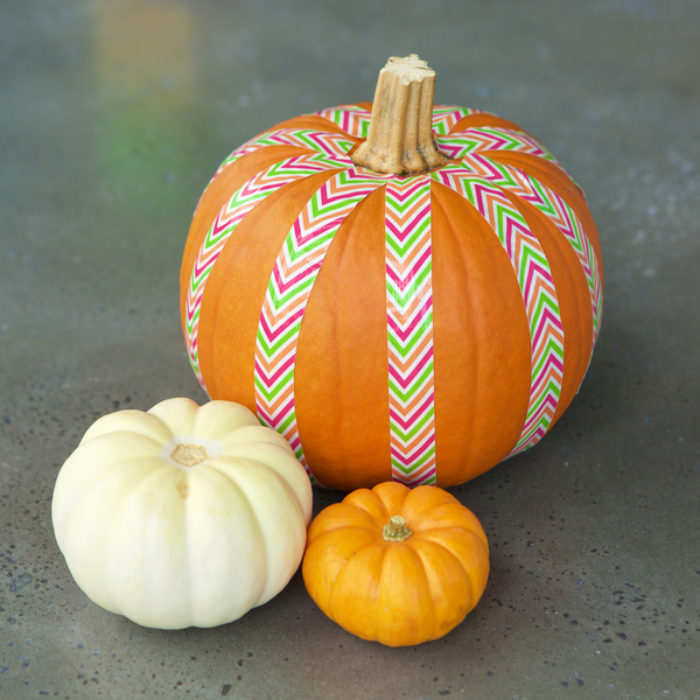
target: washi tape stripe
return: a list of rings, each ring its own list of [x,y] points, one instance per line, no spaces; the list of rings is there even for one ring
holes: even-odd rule
[[[573,210],[562,197],[553,190],[519,168],[494,161],[488,158],[488,153],[476,152],[462,152],[460,166],[506,190],[534,206],[552,222],[571,245],[577,256],[588,285],[593,323],[592,348],[596,341],[600,330],[602,311],[602,296],[601,281],[595,252],[581,222]]]
[[[432,129],[434,137],[441,135],[446,135],[460,120],[469,115],[482,112],[481,110],[447,105],[434,106],[432,113]]]
[[[518,132],[501,127],[485,126],[472,127],[463,131],[436,136],[436,142],[440,150],[453,159],[461,159],[473,153],[487,152],[491,150],[517,152],[531,154],[553,162],[555,158],[536,140],[524,132]]]
[[[524,218],[497,187],[460,165],[448,166],[432,174],[433,178],[459,193],[473,205],[490,225],[510,259],[524,301],[531,339],[531,387],[526,418],[519,438],[510,454],[515,454],[534,445],[547,431],[559,401],[563,377],[564,335],[556,291],[547,259],[543,249],[536,237],[530,231]]]
[[[411,485],[434,483],[436,478],[433,335],[432,260],[431,227],[431,181],[428,176],[401,179],[393,179],[387,183],[385,199],[386,280],[391,468],[393,479]]]
[[[314,193],[291,228],[277,257],[268,286],[261,312],[255,354],[255,383],[257,412],[262,421],[282,433],[293,448],[299,460],[307,467],[298,431],[294,395],[294,373],[297,346],[303,315],[324,257],[339,227],[358,203],[385,181],[352,168],[333,175]]]
[[[336,132],[327,132],[310,129],[284,128],[280,129],[272,129],[256,136],[245,142],[232,151],[221,163],[212,177],[207,186],[227,167],[241,158],[258,150],[271,146],[295,146],[305,148],[317,153],[325,155],[329,158],[342,158],[347,166],[352,164],[347,154],[356,143],[356,141]]]
[[[371,112],[357,105],[344,105],[320,110],[314,114],[316,114],[331,121],[348,134],[356,138],[367,138],[371,116]]]
[[[258,173],[237,190],[221,210],[212,224],[199,249],[190,277],[186,302],[185,330],[188,359],[201,386],[206,390],[206,385],[200,369],[198,351],[198,331],[201,306],[207,281],[216,262],[230,237],[247,214],[270,195],[291,182],[325,170],[348,166],[352,162],[344,153],[353,143],[336,134],[306,130],[278,130],[265,137],[250,142],[254,147],[240,149],[239,157],[267,145],[301,146],[311,150],[311,154],[291,157],[274,164]]]

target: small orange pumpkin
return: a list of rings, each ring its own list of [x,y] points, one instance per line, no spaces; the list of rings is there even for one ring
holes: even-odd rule
[[[449,493],[435,486],[421,486],[411,489],[397,482],[384,482],[371,489],[359,489],[347,495],[343,500],[324,509],[311,523],[302,567],[303,577],[308,593],[324,613],[347,631],[362,638],[391,646],[413,645],[442,637],[459,624],[478,602],[485,588],[489,571],[488,546],[485,533],[476,516]]]
[[[582,191],[540,143],[513,123],[480,110],[432,105],[435,74],[420,58],[391,59],[381,72],[373,104],[346,105],[287,120],[237,148],[223,163],[200,198],[190,229],[181,267],[181,315],[188,353],[195,373],[210,396],[244,404],[287,438],[298,458],[324,486],[346,490],[394,479],[408,484],[456,485],[476,477],[502,460],[536,444],[566,410],[584,378],[599,329],[602,304],[602,261],[598,236]]]

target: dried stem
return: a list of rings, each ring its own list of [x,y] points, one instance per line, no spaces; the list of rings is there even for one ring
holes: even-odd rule
[[[449,158],[438,150],[432,135],[432,118],[435,72],[414,53],[404,58],[391,57],[379,74],[373,105],[368,137],[353,153],[352,158],[356,164],[379,172],[403,175],[420,173],[445,164]]]

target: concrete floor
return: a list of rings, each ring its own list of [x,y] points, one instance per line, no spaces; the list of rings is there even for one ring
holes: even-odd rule
[[[137,697],[336,698],[700,698],[698,483],[698,330],[700,211],[700,4],[695,0],[539,0],[527,2],[223,2],[71,0],[9,1],[0,9],[0,198],[2,254],[0,478],[0,697],[127,698]],[[392,650],[351,637],[322,615],[306,594],[298,574],[278,597],[235,623],[211,630],[164,632],[141,628],[94,605],[75,586],[53,539],[49,505],[56,472],[94,418],[120,407],[148,408],[162,398],[181,395],[205,401],[186,360],[177,311],[179,261],[191,213],[208,177],[231,148],[282,119],[326,106],[371,98],[377,71],[388,57],[416,51],[438,70],[436,101],[480,107],[515,120],[543,141],[585,189],[602,238],[607,272],[603,331],[589,374],[568,413],[540,445],[453,492],[480,517],[491,541],[492,574],[482,602],[447,638],[420,647]],[[337,492],[316,492],[316,509],[342,497]]]

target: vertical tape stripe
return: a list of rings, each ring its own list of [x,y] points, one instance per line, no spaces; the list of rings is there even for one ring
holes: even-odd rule
[[[461,159],[460,166],[510,192],[533,205],[551,221],[569,242],[574,250],[585,275],[589,290],[593,323],[593,346],[600,331],[602,309],[602,297],[601,280],[596,255],[582,224],[573,210],[560,195],[521,169],[489,158],[489,151],[509,151],[533,155],[556,164],[555,159],[533,138],[523,133],[495,127],[479,127],[439,137],[436,140],[442,150],[453,158]]]
[[[302,146],[311,150],[311,154],[291,157],[273,165],[255,175],[236,191],[219,213],[206,235],[195,260],[189,282],[185,311],[186,344],[189,361],[201,386],[206,390],[205,382],[200,369],[198,353],[198,328],[202,301],[207,281],[216,262],[228,240],[245,216],[264,199],[284,186],[296,180],[324,170],[347,166],[352,162],[345,155],[345,151],[352,143],[336,134],[303,130],[278,130],[250,142],[248,146],[238,148],[239,157],[264,146],[273,145]]]
[[[298,432],[294,394],[294,370],[298,340],[306,305],[322,262],[337,230],[356,205],[384,181],[370,176],[359,169],[351,168],[337,173],[326,181],[309,200],[290,230],[275,263],[261,312],[255,354],[255,382],[257,411],[260,418],[285,436],[301,462],[307,466]]]
[[[396,178],[387,183],[385,202],[386,278],[391,466],[393,479],[411,485],[434,483],[436,478],[433,336],[431,217],[431,180],[427,175],[402,179]]]
[[[550,425],[560,397],[563,375],[563,356],[564,336],[556,292],[548,262],[542,246],[530,231],[523,216],[495,186],[465,167],[449,165],[433,174],[434,178],[464,196],[480,213],[493,229],[510,260],[522,294],[531,335],[531,388],[527,413],[522,432],[511,453],[515,454],[534,445],[546,432]]]

